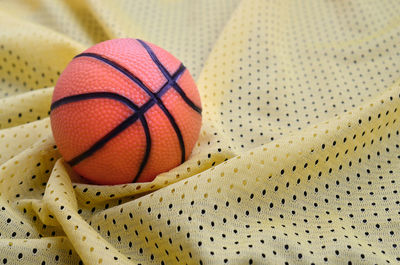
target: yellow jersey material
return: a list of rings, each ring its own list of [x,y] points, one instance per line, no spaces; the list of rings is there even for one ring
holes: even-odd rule
[[[400,262],[400,73],[400,4],[395,1],[375,0],[340,1],[289,0],[285,1],[247,0],[190,0],[112,1],[10,0],[0,2],[0,261],[4,264],[323,264],[394,264]],[[75,174],[60,156],[53,139],[48,118],[53,88],[60,73],[74,56],[96,43],[107,39],[128,37],[143,39],[163,47],[182,61],[196,79],[203,104],[203,122],[200,137],[189,159],[177,168],[159,175],[153,182],[108,186],[91,185]]]

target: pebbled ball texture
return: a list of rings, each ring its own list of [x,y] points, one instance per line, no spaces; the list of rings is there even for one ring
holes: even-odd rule
[[[198,138],[201,125],[201,106],[200,97],[195,83],[188,70],[184,68],[180,61],[163,49],[151,43],[133,39],[113,39],[95,45],[73,59],[62,73],[56,84],[52,100],[50,119],[55,141],[63,158],[71,165],[76,172],[94,183],[101,184],[119,184],[131,182],[145,182],[153,180],[156,176],[177,166],[188,158]]]

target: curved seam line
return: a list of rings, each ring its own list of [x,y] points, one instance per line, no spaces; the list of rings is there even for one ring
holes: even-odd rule
[[[70,103],[77,102],[90,99],[112,99],[120,102],[127,106],[133,110],[138,110],[138,106],[129,99],[119,94],[110,92],[91,92],[93,93],[88,93],[69,96],[60,99],[52,103],[50,109],[52,111],[57,108],[63,105]]]
[[[173,81],[174,83],[172,85],[176,91],[180,94],[186,103],[197,112],[201,115],[201,108],[197,106],[194,103],[186,94],[176,82],[165,67],[164,66],[159,60],[152,49],[146,44],[143,40],[137,39],[146,50],[149,55],[153,61],[157,66],[164,76],[168,81],[166,82],[170,82]],[[184,71],[186,68],[181,64],[176,73],[180,71],[181,69],[182,73],[175,79],[177,80]],[[182,71],[181,68],[185,68]]]
[[[74,158],[67,162],[72,165],[70,166],[75,166],[83,160],[90,156],[103,147],[107,143],[126,129],[135,122],[149,109],[155,104],[154,100],[150,100],[145,104],[136,112],[127,118],[117,126],[115,127],[109,132],[94,144],[87,150],[81,154]]]
[[[143,116],[140,117],[141,122],[145,132],[146,138],[146,149],[145,154],[140,165],[140,167],[135,177],[132,182],[136,182],[144,169],[144,168],[148,161],[150,153],[151,147],[151,137],[150,132],[147,121],[143,113]]]
[[[158,104],[159,106],[164,112],[167,116],[177,135],[181,150],[181,162],[182,164],[185,160],[186,153],[185,146],[182,134],[179,127],[176,122],[173,116],[166,107],[157,95],[154,96],[158,99]],[[171,75],[169,73],[165,68],[160,62],[157,57],[149,46],[141,40],[137,39],[138,42],[142,45],[149,55],[152,60],[156,65],[162,73],[167,80],[167,84],[174,88],[174,84],[176,84],[176,79],[172,79]],[[182,63],[174,75],[176,77],[174,78],[179,78],[185,69]]]

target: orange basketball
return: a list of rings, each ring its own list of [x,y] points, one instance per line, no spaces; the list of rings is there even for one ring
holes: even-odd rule
[[[201,106],[200,97],[194,81],[190,74],[180,61],[163,49],[153,44],[141,40],[131,39],[114,39],[97,44],[78,55],[70,62],[59,78],[55,87],[52,101],[50,119],[55,141],[63,158],[83,177],[97,184],[119,184],[131,182],[145,182],[153,180],[158,174],[169,170],[184,162],[190,154],[198,138],[201,125]]]

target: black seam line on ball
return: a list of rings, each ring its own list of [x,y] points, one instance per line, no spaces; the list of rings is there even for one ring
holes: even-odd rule
[[[105,99],[103,98],[109,99],[116,100],[122,103],[130,108],[135,111],[139,111],[139,107],[129,99],[121,95],[115,93],[109,92],[92,92],[94,93],[89,93],[70,96],[61,99],[55,102],[51,106],[51,110],[66,104],[79,101],[93,99]],[[149,128],[147,122],[145,118],[142,114],[139,118],[142,124],[146,137],[146,148],[144,156],[137,173],[133,181],[134,183],[138,179],[145,166],[147,163],[149,157],[151,146],[151,138]],[[90,155],[98,150],[92,150],[91,153],[84,156],[79,156],[75,158],[68,162],[72,165],[76,165],[77,164]],[[100,144],[100,148],[105,144]]]
[[[150,138],[149,131],[148,127],[147,122],[143,122],[142,118],[145,112],[151,108],[151,107],[157,103],[153,100],[149,100],[134,113],[109,132],[94,144],[87,150],[81,154],[67,162],[72,166],[74,166],[92,155],[97,151],[102,148],[105,144],[118,135],[139,119],[141,119],[143,126],[145,124],[144,129],[146,133],[146,139]],[[150,147],[146,147],[146,152],[143,160],[139,169],[143,169],[145,165],[144,165],[147,161],[148,156],[147,151],[150,152]],[[146,145],[151,145],[148,141]],[[138,173],[135,178],[135,180],[138,176]]]
[[[186,94],[177,83],[172,80],[177,80],[183,73],[186,69],[183,65],[182,63],[180,66],[173,76],[169,79],[168,80],[166,84],[168,84],[172,86],[179,94],[185,102],[190,107],[195,111],[201,115],[202,109],[197,106],[188,98]],[[155,94],[159,97],[160,97],[165,93],[162,89]]]
[[[143,113],[143,115],[140,118],[142,124],[145,132],[146,140],[146,147],[145,154],[140,165],[140,167],[135,177],[132,182],[136,182],[139,178],[142,172],[148,161],[150,153],[151,147],[151,137],[148,125]]]
[[[186,69],[181,63],[181,67],[179,67],[177,71],[173,74],[172,79],[170,80],[167,79],[167,82],[165,83],[164,84],[160,90],[155,93],[156,96],[160,98],[169,90],[163,90],[162,88],[166,86],[173,86],[174,82],[173,80],[177,80],[182,74]]]
[[[178,126],[175,120],[169,111],[165,106],[161,100],[161,99],[157,97],[156,93],[154,93],[139,79],[135,76],[128,70],[124,67],[115,62],[108,59],[100,55],[93,53],[82,53],[74,57],[76,58],[86,56],[84,57],[89,57],[97,59],[111,66],[115,69],[122,73],[130,79],[141,88],[150,96],[152,100],[155,100],[157,104],[167,117],[169,120],[177,136],[180,145],[181,151],[181,163],[185,162],[185,148],[182,135]],[[176,83],[176,80],[172,80],[166,83],[160,90],[167,90],[171,88],[171,82],[175,83]]]
[[[193,101],[190,100],[186,94],[182,89],[176,82],[176,81],[182,73],[183,74],[184,70],[186,69],[182,63],[176,72],[173,76],[170,75],[168,71],[164,66],[159,60],[152,49],[143,41],[139,39],[137,39],[146,50],[147,52],[150,56],[153,61],[157,66],[164,76],[168,81],[166,82],[172,82],[172,84],[171,84],[174,88],[180,95],[185,102],[194,110],[200,114],[201,114],[202,110],[201,108],[195,105]],[[179,76],[175,79],[174,75],[179,72]]]
[[[163,86],[175,87],[173,86],[178,83],[176,83],[177,79],[172,78],[172,77],[165,68],[160,62],[159,60],[152,50],[144,41],[137,39],[138,42],[142,45],[149,55],[152,60],[163,74],[167,81],[165,85]],[[159,105],[160,107],[165,109],[166,111],[165,113],[170,121],[177,135],[181,150],[181,162],[182,164],[185,160],[186,153],[185,146],[182,134],[179,127],[176,122],[174,118],[170,113],[166,107],[160,99],[160,103]],[[185,69],[185,68],[182,63],[174,75],[175,78],[179,78],[182,74]],[[159,98],[157,95],[156,93],[157,98]],[[162,91],[162,89],[159,90]]]
[[[57,108],[63,105],[84,100],[95,99],[105,99],[103,98],[116,100],[122,103],[135,111],[138,110],[138,106],[135,104],[129,99],[119,94],[111,92],[93,92],[89,93],[68,96],[60,99],[51,104],[50,110],[52,111]]]

